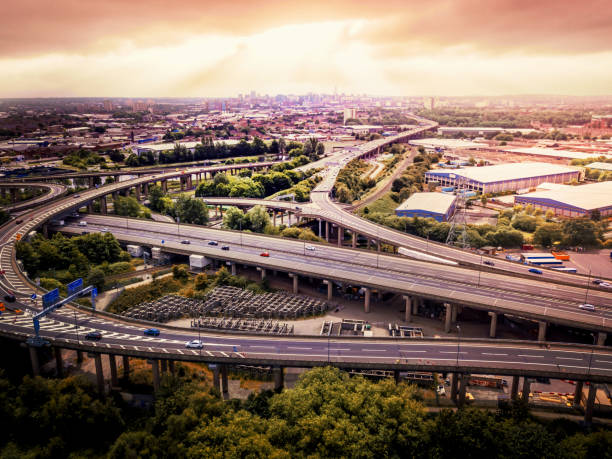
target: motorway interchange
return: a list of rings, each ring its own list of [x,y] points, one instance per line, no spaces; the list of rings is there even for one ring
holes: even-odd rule
[[[579,310],[578,306],[585,300],[585,277],[546,272],[546,280],[512,275],[523,266],[508,262],[497,263],[494,270],[483,270],[473,253],[435,244],[373,224],[342,210],[331,201],[329,193],[341,164],[357,156],[378,152],[381,146],[399,139],[375,141],[328,161],[324,179],[312,193],[314,211],[305,217],[319,218],[383,242],[387,241],[459,261],[467,265],[454,267],[412,260],[370,251],[313,244],[314,250],[306,250],[305,242],[159,222],[146,222],[104,215],[87,217],[87,231],[109,229],[119,240],[149,246],[162,247],[167,251],[182,254],[199,253],[232,264],[243,264],[288,272],[297,275],[352,283],[366,287],[512,314],[589,329],[604,334],[612,329],[612,298],[609,292],[594,288],[587,293],[589,302],[598,305],[595,312]],[[270,337],[200,332],[203,349],[186,349],[185,343],[196,338],[194,331],[162,327],[160,336],[146,336],[142,333],[149,324],[123,319],[104,313],[92,313],[64,307],[41,320],[41,334],[54,346],[100,353],[168,360],[189,360],[223,363],[242,363],[305,367],[330,363],[341,367],[488,373],[510,375],[543,376],[599,382],[612,382],[612,354],[604,347],[549,343],[440,339],[408,340],[304,337],[296,336]],[[46,224],[50,219],[69,214],[86,204],[107,194],[154,181],[180,178],[187,175],[222,169],[207,167],[175,172],[162,172],[83,191],[80,196],[55,200],[24,214],[20,224],[8,226],[1,237],[0,268],[8,273],[1,283],[3,291],[14,291],[27,314],[16,318],[0,317],[0,334],[22,340],[31,334],[31,307],[27,298],[37,289],[19,272],[14,259],[14,242],[17,234],[24,235]],[[99,342],[86,341],[83,336],[91,331],[101,331],[105,338]],[[61,231],[79,234],[85,229],[70,221]],[[435,125],[429,124],[404,134],[401,140]],[[211,239],[230,246],[230,251],[207,244]],[[271,257],[260,257],[261,251],[267,251]],[[184,239],[190,239],[190,245],[180,244]]]

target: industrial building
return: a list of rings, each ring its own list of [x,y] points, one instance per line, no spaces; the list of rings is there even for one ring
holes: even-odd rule
[[[484,143],[479,143],[461,139],[424,138],[426,139],[414,139],[409,141],[409,144],[413,146],[422,146],[427,152],[440,151],[448,149],[464,149],[475,150],[488,148],[488,145]]]
[[[567,186],[552,190],[538,191],[522,195],[515,196],[514,204],[530,205],[545,212],[551,210],[557,215],[567,217],[579,217],[590,216],[593,211],[598,210],[601,216],[612,216],[612,182],[608,181],[580,186]]]
[[[425,173],[425,179],[427,183],[433,181],[437,182],[442,186],[462,186],[466,189],[472,190],[482,193],[495,193],[520,190],[533,188],[544,182],[561,183],[567,183],[574,179],[579,180],[583,173],[581,169],[546,163],[513,163],[480,167],[469,167],[453,170],[432,170]]]
[[[395,209],[396,215],[400,217],[412,217],[433,218],[439,222],[448,220],[453,214],[457,197],[452,194],[433,192],[425,192],[421,193],[415,193],[407,199]]]
[[[598,152],[599,153],[588,153],[577,151],[566,150],[550,148],[536,147],[525,147],[523,148],[505,148],[500,150],[508,153],[535,156],[540,156],[549,157],[557,159],[586,159],[603,156],[612,159],[612,155]]]
[[[594,162],[589,164],[585,165],[585,168],[606,171],[612,171],[612,163],[600,162]]]

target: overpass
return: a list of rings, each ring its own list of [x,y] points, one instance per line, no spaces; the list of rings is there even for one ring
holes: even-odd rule
[[[41,182],[13,182],[9,183],[0,183],[0,191],[4,194],[10,194],[12,203],[2,208],[10,212],[17,212],[31,208],[46,202],[51,201],[65,194],[67,190],[65,186],[57,184],[52,184]],[[25,189],[26,188],[44,189],[44,194],[17,203],[17,192],[21,189]]]

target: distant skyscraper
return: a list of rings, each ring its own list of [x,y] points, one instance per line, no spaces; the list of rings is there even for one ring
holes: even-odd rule
[[[345,108],[344,111],[344,119],[343,123],[346,124],[347,120],[350,119],[355,119],[356,117],[356,109],[352,108]]]
[[[104,100],[103,105],[105,111],[108,112],[112,112],[114,107],[113,106],[113,102],[110,100]]]

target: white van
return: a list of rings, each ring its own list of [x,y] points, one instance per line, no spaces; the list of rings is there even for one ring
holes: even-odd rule
[[[87,222],[85,221],[80,221],[78,224],[80,225],[78,226],[85,227],[87,226]]]

